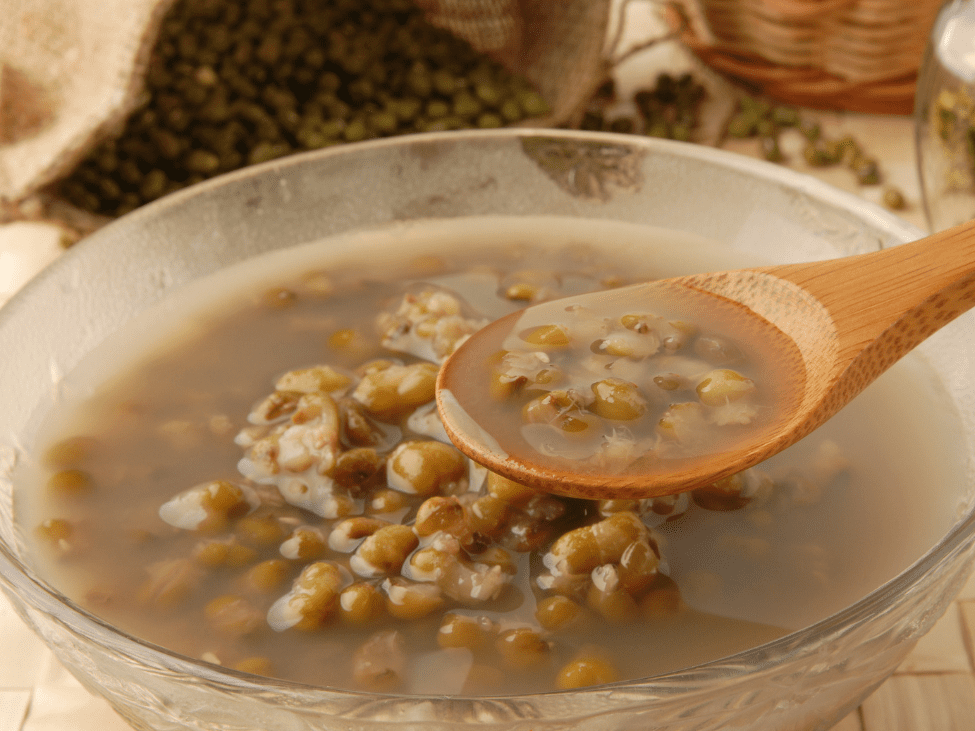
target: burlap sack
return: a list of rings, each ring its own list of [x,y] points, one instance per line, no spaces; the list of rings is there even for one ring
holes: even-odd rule
[[[143,69],[161,20],[172,0],[5,0],[0,20],[0,201],[18,201],[68,172],[98,140],[114,132],[137,103],[142,89]],[[546,122],[553,124],[569,121],[608,73],[604,49],[611,0],[416,0],[432,22],[469,41],[476,49],[492,54],[536,85],[553,110]]]

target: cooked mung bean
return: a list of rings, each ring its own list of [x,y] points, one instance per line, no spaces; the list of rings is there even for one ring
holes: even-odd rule
[[[441,254],[385,274],[369,268],[321,268],[249,288],[249,292],[288,291],[289,306],[255,295],[204,333],[107,390],[48,454],[39,484],[58,474],[33,525],[38,554],[65,567],[85,607],[140,636],[191,656],[211,658],[228,667],[321,685],[409,693],[424,687],[415,668],[450,657],[457,687],[471,694],[542,692],[679,669],[690,648],[707,648],[711,619],[681,591],[700,592],[714,583],[696,577],[674,544],[706,524],[743,535],[714,541],[712,561],[767,566],[784,506],[803,511],[844,468],[828,451],[807,478],[823,487],[817,494],[796,476],[778,484],[753,472],[683,496],[650,500],[588,501],[547,495],[474,465],[447,441],[432,401],[440,362],[474,329],[516,306],[626,281],[628,268],[581,246],[554,257],[532,247],[451,254],[446,246]],[[683,320],[635,310],[613,327],[618,338],[593,330],[584,351],[601,366],[585,385],[556,360],[574,329],[541,325],[532,332],[538,346],[525,357],[507,357],[509,394],[532,393],[531,423],[559,419],[570,439],[610,421],[621,430],[656,409],[660,442],[681,437],[701,415],[749,401],[762,384],[739,361],[741,348]],[[785,631],[766,624],[728,621],[720,648],[743,649]],[[642,381],[633,371],[650,350],[667,360]],[[822,572],[822,559],[811,550],[799,552],[811,572]]]

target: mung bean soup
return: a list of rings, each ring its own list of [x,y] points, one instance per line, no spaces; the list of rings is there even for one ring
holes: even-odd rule
[[[36,448],[16,473],[17,520],[31,537],[37,568],[50,582],[84,608],[127,632],[189,656],[250,673],[326,686],[419,694],[518,694],[580,687],[672,671],[759,645],[831,614],[876,588],[925,552],[954,517],[959,443],[938,429],[937,386],[922,361],[907,358],[822,429],[763,465],[689,494],[637,501],[587,501],[543,494],[492,474],[463,457],[446,439],[434,408],[433,383],[442,360],[482,324],[534,302],[656,277],[742,265],[706,242],[644,226],[540,218],[417,223],[332,239],[248,262],[193,285],[110,340],[60,385],[58,405],[37,429]],[[687,401],[700,383],[689,369],[677,387],[657,372],[626,388]],[[944,485],[918,501],[913,484]]]

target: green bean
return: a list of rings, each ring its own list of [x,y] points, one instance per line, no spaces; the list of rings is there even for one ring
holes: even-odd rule
[[[409,0],[331,0],[326,4],[250,0],[243,4],[227,0],[176,0],[163,20],[145,69],[146,101],[131,114],[119,136],[102,143],[59,184],[59,192],[66,200],[95,213],[118,215],[169,192],[220,173],[302,150],[421,130],[497,127],[549,113],[548,103],[531,85],[451,34],[428,23],[422,11]]]

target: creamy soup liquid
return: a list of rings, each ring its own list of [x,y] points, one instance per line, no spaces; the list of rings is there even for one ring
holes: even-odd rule
[[[585,291],[616,271],[634,279],[748,265],[703,241],[643,227],[596,221],[492,218],[412,225],[325,241],[246,263],[191,287],[110,340],[60,385],[56,416],[38,415],[37,453],[67,435],[93,434],[107,446],[88,468],[96,477],[96,488],[82,498],[56,498],[43,488],[50,470],[27,458],[17,477],[17,516],[28,535],[46,518],[66,518],[82,527],[78,554],[61,557],[40,542],[34,554],[39,572],[73,600],[131,633],[190,656],[229,665],[246,656],[269,656],[276,675],[311,683],[350,687],[348,657],[373,630],[328,629],[315,633],[262,631],[244,641],[220,638],[200,618],[206,597],[192,597],[179,611],[163,612],[140,605],[137,595],[149,565],[179,552],[187,556],[201,537],[166,525],[158,517],[159,504],[189,487],[211,479],[241,480],[237,465],[242,450],[232,441],[253,405],[285,370],[324,363],[347,370],[372,357],[389,357],[373,332],[374,311],[364,311],[357,296],[374,296],[392,308],[403,292],[402,282],[383,283],[392,276],[458,290],[472,309],[491,319],[522,305],[496,297],[511,272],[525,269],[566,271],[556,295]],[[930,548],[957,518],[962,487],[963,454],[946,398],[922,359],[909,356],[818,432],[761,467],[778,481],[770,498],[732,513],[690,508],[682,518],[656,526],[666,569],[690,609],[652,622],[614,626],[596,621],[583,639],[604,649],[625,679],[666,672],[742,650],[830,615],[889,580]],[[434,616],[403,627],[411,648],[405,692],[518,692],[550,690],[550,675],[512,673],[513,682],[479,689],[464,684],[470,658],[440,651],[429,639],[440,619]],[[287,282],[307,282],[306,271],[328,271],[337,291],[357,293],[352,298],[300,296],[292,308],[267,307],[268,291]],[[520,574],[497,606],[469,612],[531,625],[536,599],[526,577]],[[240,577],[229,570],[207,579],[208,597],[236,590]],[[431,252],[460,258],[462,272],[444,272]],[[412,254],[379,271],[374,265],[401,247]],[[359,334],[337,346],[334,333],[350,327]],[[557,644],[553,667],[575,651]],[[500,241],[505,245],[492,254],[479,251]]]

